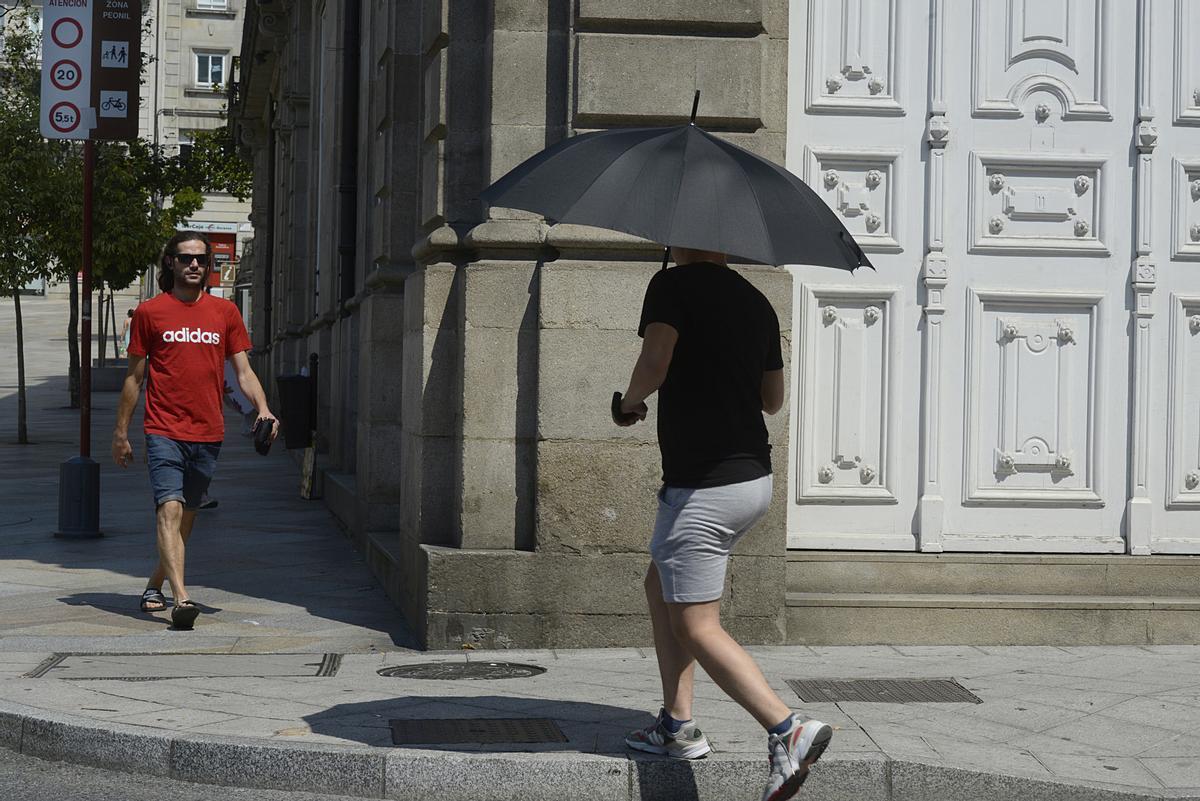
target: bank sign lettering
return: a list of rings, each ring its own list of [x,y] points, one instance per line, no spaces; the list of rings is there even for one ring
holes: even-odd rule
[[[43,7],[43,28],[40,129],[43,137],[59,139],[95,139],[128,140],[137,137],[141,48],[141,0],[45,0]]]

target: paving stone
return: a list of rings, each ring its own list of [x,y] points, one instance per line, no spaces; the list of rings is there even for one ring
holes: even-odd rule
[[[1158,757],[1144,757],[1140,759],[1141,765],[1147,770],[1167,788],[1189,788],[1193,790],[1200,787],[1200,751],[1193,751],[1192,756]]]
[[[1037,756],[1047,769],[1060,778],[1069,779],[1079,779],[1140,788],[1153,788],[1158,786],[1158,780],[1138,759],[1126,757],[1093,757],[1081,758],[1077,755],[1064,755],[1039,752]]]
[[[1090,745],[1104,749],[1103,753],[1115,756],[1133,756],[1156,744],[1172,739],[1178,733],[1157,726],[1149,725],[1144,721],[1137,723],[1096,714],[1059,726],[1050,728],[1040,733],[1046,736],[1067,738],[1074,742]]]

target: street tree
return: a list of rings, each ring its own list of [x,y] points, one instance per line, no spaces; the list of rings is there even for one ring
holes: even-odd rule
[[[18,377],[17,439],[20,444],[28,444],[27,401],[21,292],[31,282],[48,276],[52,255],[46,221],[52,213],[56,199],[48,178],[55,166],[52,151],[38,131],[38,107],[35,101],[39,76],[35,63],[29,57],[36,44],[33,28],[27,23],[32,11],[23,3],[0,20],[6,31],[0,53],[0,153],[5,154],[0,163],[0,214],[0,297],[11,297],[14,304]]]
[[[251,169],[233,148],[226,128],[198,135],[190,153],[179,154],[141,138],[128,142],[93,142],[96,155],[93,202],[93,279],[97,288],[125,289],[158,260],[160,245],[203,205],[203,192],[223,191],[244,199],[249,193]],[[26,125],[31,141],[41,141],[52,159],[44,169],[15,175],[16,181],[2,185],[9,197],[23,201],[50,186],[55,187],[49,206],[32,212],[28,230],[44,236],[51,253],[50,269],[55,277],[68,283],[70,290],[70,312],[68,320],[69,388],[71,406],[79,406],[78,273],[82,265],[83,143],[71,140],[40,140],[37,117],[40,101],[40,78],[38,60],[41,44],[36,21],[41,9],[25,0],[18,0],[18,7],[0,20],[14,35],[6,37],[5,79],[15,97],[0,108],[0,117],[14,114],[18,108],[26,115],[13,125]],[[22,17],[26,24],[13,24],[12,16]]]

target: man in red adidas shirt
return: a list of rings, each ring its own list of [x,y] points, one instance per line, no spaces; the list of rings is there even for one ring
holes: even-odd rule
[[[261,385],[248,362],[249,338],[238,309],[230,302],[204,292],[211,266],[211,245],[204,234],[184,230],[170,239],[164,248],[159,283],[163,293],[139,305],[134,316],[128,352],[129,364],[120,400],[112,446],[113,459],[123,468],[134,461],[127,430],[142,382],[146,379],[145,428],[148,467],[156,505],[159,562],[141,598],[142,611],[162,611],[167,605],[161,590],[164,579],[170,581],[175,605],[171,618],[176,628],[191,629],[199,610],[190,598],[184,583],[184,554],[198,508],[212,478],[224,433],[222,401],[225,360],[232,362],[239,386],[255,407],[259,419],[269,421],[273,438],[279,431]]]

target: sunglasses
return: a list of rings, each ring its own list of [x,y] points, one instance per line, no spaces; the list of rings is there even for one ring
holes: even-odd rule
[[[182,265],[188,265],[195,262],[201,265],[207,264],[209,260],[208,254],[172,254],[175,261]]]

